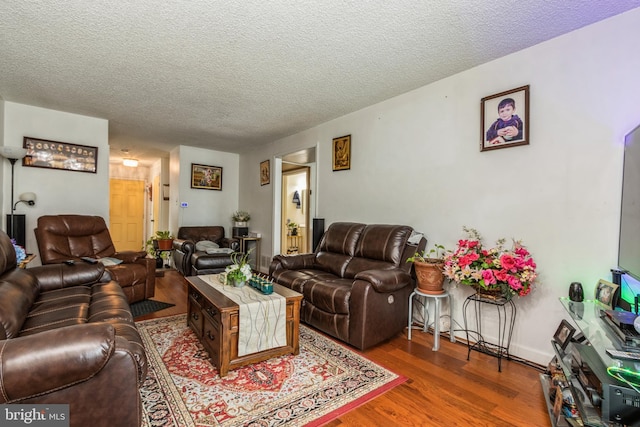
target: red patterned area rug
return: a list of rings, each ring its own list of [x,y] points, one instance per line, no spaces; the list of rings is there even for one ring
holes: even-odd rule
[[[304,325],[300,325],[300,352],[298,356],[288,355],[229,371],[226,377],[220,378],[216,369],[210,362],[207,354],[193,333],[186,325],[186,314],[139,322],[137,324],[146,348],[149,365],[148,376],[141,390],[143,409],[143,426],[320,426],[400,384],[407,379],[385,369],[344,346],[325,337]]]

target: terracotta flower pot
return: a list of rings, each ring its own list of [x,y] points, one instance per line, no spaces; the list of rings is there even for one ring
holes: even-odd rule
[[[161,250],[169,250],[173,247],[172,246],[173,239],[159,239],[158,242],[158,249]]]
[[[444,262],[439,262],[435,263],[431,262],[414,261],[414,266],[417,279],[417,287],[421,292],[429,294],[442,294],[444,291],[443,287],[444,277],[443,272]]]

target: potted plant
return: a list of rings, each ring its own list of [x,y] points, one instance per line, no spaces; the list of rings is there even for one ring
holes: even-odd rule
[[[253,249],[250,249],[247,253],[235,252],[230,256],[233,263],[225,268],[226,278],[226,283],[235,287],[242,287],[252,276],[251,268],[248,261],[249,259],[249,255]]]
[[[173,237],[170,231],[157,231],[154,237],[158,242],[158,250],[170,250],[172,246],[173,241]]]
[[[234,222],[234,226],[237,227],[247,227],[247,223],[250,219],[250,215],[248,212],[239,210],[232,214],[232,218]]]
[[[163,264],[162,251],[170,250],[172,246],[173,237],[169,231],[158,231],[146,241],[145,245],[145,249],[148,254],[152,257],[156,259],[156,267],[161,268]]]
[[[289,235],[292,236],[297,236],[298,232],[298,224],[294,222],[290,222],[286,224],[289,230]]]
[[[406,262],[413,262],[417,281],[417,286],[420,292],[436,295],[444,292],[443,286],[444,278],[443,269],[444,271],[444,262],[445,248],[441,245],[435,244],[433,248],[427,253],[425,249],[421,252],[416,252],[413,256],[408,258]]]

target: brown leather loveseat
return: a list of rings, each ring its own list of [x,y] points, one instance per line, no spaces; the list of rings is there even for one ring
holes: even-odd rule
[[[57,264],[72,259],[81,263],[80,257],[99,258],[113,258],[121,260],[122,264],[106,266],[112,279],[118,282],[123,289],[129,303],[140,301],[154,296],[155,288],[155,260],[147,257],[146,251],[128,251],[116,252],[107,226],[103,218],[98,216],[76,215],[46,215],[38,218],[35,234],[42,264]]]
[[[23,269],[16,268],[16,254],[8,236],[0,231],[0,382],[2,389],[0,404],[69,404],[70,425],[74,427],[141,426],[142,409],[139,388],[146,376],[147,366],[145,352],[122,288],[113,281],[109,281],[102,264],[49,265]]]
[[[302,293],[304,297],[300,318],[306,323],[360,349],[365,349],[392,337],[406,327],[408,318],[408,298],[414,288],[414,282],[410,275],[412,264],[405,262],[407,258],[425,247],[427,241],[423,239],[416,245],[409,244],[408,240],[413,231],[411,227],[398,225],[368,225],[357,223],[338,222],[332,224],[323,235],[315,253],[295,255],[275,255],[270,266],[270,274],[277,283]]]
[[[231,238],[225,238],[225,231],[223,226],[185,226],[179,228],[177,238],[173,242],[173,258],[176,269],[185,276],[220,273],[224,271],[225,267],[233,263],[230,253],[239,251],[239,240]],[[207,244],[214,247],[207,248]]]

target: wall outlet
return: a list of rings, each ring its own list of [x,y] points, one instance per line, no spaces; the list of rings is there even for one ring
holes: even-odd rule
[[[271,262],[271,258],[270,257],[266,255],[262,255],[261,258],[261,265],[263,268],[266,267],[267,271]]]
[[[181,202],[180,207],[183,208],[187,208],[188,206],[188,202]]]

